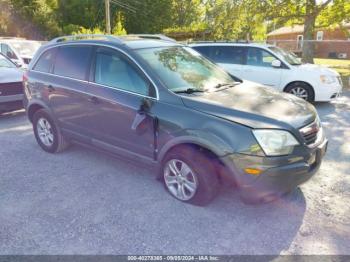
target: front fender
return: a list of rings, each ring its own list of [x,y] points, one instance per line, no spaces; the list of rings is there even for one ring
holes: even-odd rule
[[[172,148],[179,145],[186,144],[194,144],[207,149],[208,150],[212,151],[215,155],[219,157],[224,156],[233,152],[232,148],[220,138],[212,134],[199,130],[187,130],[186,135],[182,135],[175,137],[169,141],[165,144],[163,146],[159,151],[158,156],[158,162],[161,163],[165,156],[168,151]]]

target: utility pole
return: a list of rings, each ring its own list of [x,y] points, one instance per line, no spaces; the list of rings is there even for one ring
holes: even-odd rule
[[[106,27],[106,32],[107,34],[111,34],[111,30],[110,17],[110,0],[105,0],[105,11]]]

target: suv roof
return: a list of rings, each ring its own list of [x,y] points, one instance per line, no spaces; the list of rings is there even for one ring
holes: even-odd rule
[[[99,34],[83,34],[81,35],[71,35],[58,37],[48,42],[45,46],[56,45],[63,43],[72,43],[81,42],[93,44],[102,43],[107,44],[105,43],[120,45],[125,45],[132,49],[147,48],[167,46],[171,46],[178,45],[176,41],[163,35],[157,35],[147,34],[139,35],[135,34],[131,35],[119,36]]]

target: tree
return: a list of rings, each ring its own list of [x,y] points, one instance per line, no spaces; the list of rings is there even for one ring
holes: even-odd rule
[[[184,0],[173,0],[172,3],[172,22],[174,26],[179,27],[185,27],[191,25],[200,23],[203,20],[205,8],[202,0],[190,0],[192,1]]]
[[[129,1],[129,4],[135,7],[136,11],[135,13],[127,10],[122,11],[125,18],[125,28],[128,33],[160,33],[165,28],[172,26],[172,13],[171,15],[172,7],[172,0],[157,0],[159,1],[151,0],[133,1]]]
[[[228,39],[245,40],[249,39],[258,40],[263,40],[265,37],[266,26],[264,22],[264,12],[262,11],[264,7],[259,0],[208,0],[206,3],[206,20],[208,27],[213,33],[213,37],[216,39]]]
[[[112,33],[115,35],[126,35],[127,33],[127,32],[124,27],[123,24],[123,16],[121,12],[118,12],[117,14],[116,23],[115,21],[115,26],[113,28]]]
[[[60,33],[60,29],[58,26],[56,16],[57,0],[7,0],[10,7],[11,17],[12,26],[17,26],[13,30],[13,34],[24,36],[29,38],[40,39],[44,38],[58,35]]]
[[[327,27],[336,24],[341,24],[345,19],[349,19],[350,13],[350,0],[325,0],[321,1],[317,0],[264,0],[263,3],[265,10],[271,10],[266,13],[268,18],[280,24],[283,23],[300,24],[304,24],[304,42],[302,50],[302,61],[308,63],[313,63],[314,51],[314,39],[315,29],[319,27]]]

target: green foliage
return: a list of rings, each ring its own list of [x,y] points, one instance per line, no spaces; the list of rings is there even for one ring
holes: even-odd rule
[[[10,7],[11,17],[11,21],[15,27],[13,30],[19,35],[23,35],[25,36],[32,35],[37,38],[41,38],[45,36],[54,36],[60,33],[60,29],[56,21],[56,15],[57,1],[53,0],[7,0],[8,4]]]
[[[117,35],[126,35],[127,33],[127,32],[124,27],[123,24],[124,18],[121,12],[118,12],[116,19],[115,26],[113,27],[112,34]]]
[[[79,27],[77,31],[74,31],[70,33],[74,35],[79,34],[104,34],[104,31],[103,31],[99,28],[88,29],[81,26],[82,27]]]
[[[315,0],[123,0],[119,6],[111,1],[112,34],[141,33],[162,33],[171,34],[180,33],[198,35],[202,32],[206,32],[206,37],[213,39],[237,39],[264,40],[267,32],[284,25],[293,24],[303,24],[310,8],[310,3],[319,8],[325,1]],[[48,39],[63,34],[104,32],[105,24],[104,0],[0,0],[0,33],[8,35],[29,37],[27,38]],[[315,26],[333,26],[340,23],[346,19],[350,20],[350,0],[334,0],[315,12],[316,17]],[[137,11],[133,13],[126,5],[130,6]]]
[[[136,13],[130,12],[126,10],[122,10],[125,16],[125,27],[128,33],[157,33],[161,32],[165,28],[171,27],[173,25],[171,17],[172,17],[172,0],[144,0],[140,1],[129,1],[129,3],[136,7],[137,11]]]

